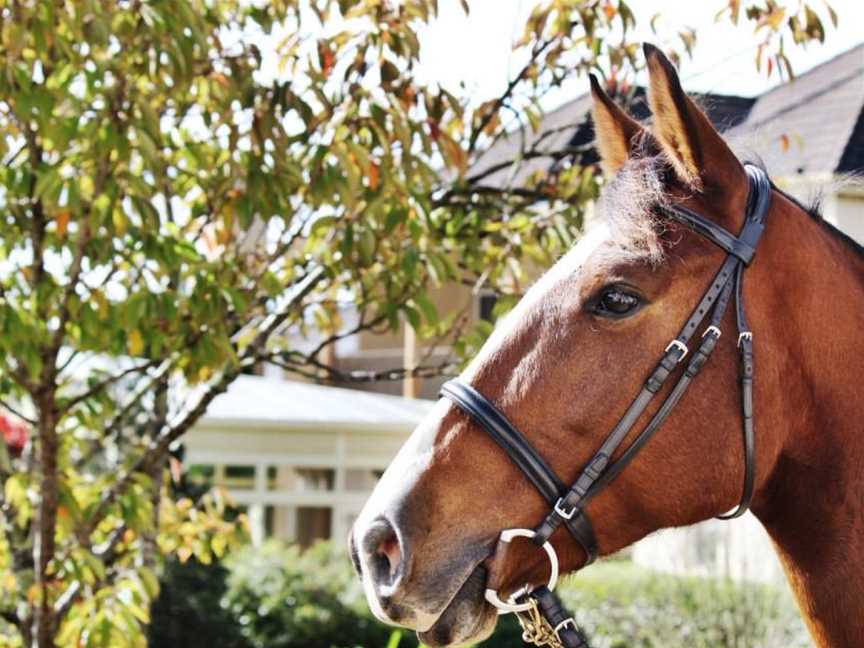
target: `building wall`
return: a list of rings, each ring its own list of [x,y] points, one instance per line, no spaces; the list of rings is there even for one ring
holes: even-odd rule
[[[412,345],[414,357],[424,364],[437,364],[447,360],[451,351],[445,346],[432,350],[433,341],[419,339],[409,334],[404,325],[398,331],[382,333],[362,332],[353,338],[350,347],[344,346],[336,350],[335,364],[342,371],[364,370],[381,371],[406,367],[406,354],[410,351],[407,346]],[[454,283],[431,290],[429,297],[441,316],[457,312],[466,312],[473,323],[479,315],[478,299],[472,292],[470,287]],[[416,391],[407,394],[402,380],[384,381],[346,385],[352,388],[379,393],[435,399],[444,378],[416,379]]]
[[[669,573],[721,577],[742,580],[781,584],[786,580],[770,539],[761,524],[750,512],[734,520],[710,520],[690,527],[661,530],[635,544],[632,550],[632,558],[636,563]]]
[[[248,429],[243,427],[202,427],[192,430],[186,438],[185,464],[189,473],[202,475],[216,485],[225,488],[231,500],[248,513],[252,541],[257,544],[269,536],[306,545],[319,538],[344,539],[380,476],[412,430],[406,427],[366,429],[359,425],[334,429],[325,427]]]
[[[834,225],[860,243],[864,243],[864,193],[859,189],[850,187],[828,197],[823,206],[823,215],[827,221]]]

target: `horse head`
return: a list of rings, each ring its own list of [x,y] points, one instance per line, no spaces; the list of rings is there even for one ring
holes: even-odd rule
[[[502,321],[460,378],[507,418],[566,485],[581,474],[645,382],[711,284],[729,252],[668,214],[671,209],[686,210],[729,233],[742,232],[752,184],[745,168],[693,100],[683,92],[674,67],[658,49],[646,45],[652,125],[644,127],[619,108],[592,77],[593,115],[597,146],[606,180],[597,208],[599,222],[533,286]],[[480,640],[493,630],[497,614],[483,595],[491,586],[504,598],[525,584],[540,585],[549,577],[548,557],[529,541],[515,540],[503,552],[498,542],[502,529],[533,528],[549,514],[549,504],[473,418],[449,399],[442,399],[414,432],[382,478],[353,528],[350,545],[372,609],[381,620],[416,629],[425,644],[441,646]],[[612,554],[658,529],[692,524],[724,513],[741,501],[747,474],[739,379],[740,357],[732,309],[718,320],[716,350],[658,432],[631,463],[581,509],[592,525],[598,555]],[[781,257],[781,232],[765,239],[748,271],[745,291],[752,330],[782,336],[782,325],[769,315],[779,304],[764,257]],[[766,480],[781,450],[782,401],[778,399],[761,410],[772,424],[759,429],[752,485],[754,508],[764,501]],[[549,537],[564,571],[575,571],[588,562],[590,553],[562,525]],[[770,347],[760,359],[763,379],[756,383],[756,400],[762,405],[761,393],[780,391],[781,351]],[[670,379],[655,402],[639,411],[621,446],[607,459],[614,460],[652,419],[675,381]],[[768,231],[777,211],[801,211],[768,185],[771,202]],[[700,316],[693,340],[710,326]],[[812,226],[792,219],[787,232]]]

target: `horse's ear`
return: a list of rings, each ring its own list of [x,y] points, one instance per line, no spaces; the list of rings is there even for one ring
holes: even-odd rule
[[[649,103],[653,116],[653,133],[667,155],[680,179],[694,189],[715,188],[735,186],[744,173],[742,165],[700,108],[684,93],[674,66],[660,50],[647,42],[643,47],[649,71]]]
[[[608,177],[614,175],[628,159],[636,141],[643,133],[642,126],[619,108],[603,89],[595,76],[590,74],[591,93],[593,98],[592,113],[595,135],[595,142],[599,153],[601,166],[604,172]]]

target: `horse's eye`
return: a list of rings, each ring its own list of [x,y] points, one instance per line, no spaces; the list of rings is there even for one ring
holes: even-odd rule
[[[609,317],[622,317],[633,313],[641,305],[642,301],[640,297],[634,293],[620,287],[610,287],[603,290],[596,302],[593,309],[596,314]]]

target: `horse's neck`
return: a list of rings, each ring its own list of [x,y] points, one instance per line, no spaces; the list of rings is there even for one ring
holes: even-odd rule
[[[769,417],[761,417],[766,434],[766,444],[774,443],[775,460],[754,509],[773,538],[803,613],[820,647],[864,646],[864,430],[864,394],[861,390],[864,366],[864,257],[802,213],[789,220],[795,223],[774,240],[775,252],[781,247],[791,268],[781,277],[774,275],[783,310],[762,315],[785,320],[770,330],[775,339],[764,342],[775,345],[765,363],[774,376],[768,376],[760,397]]]

